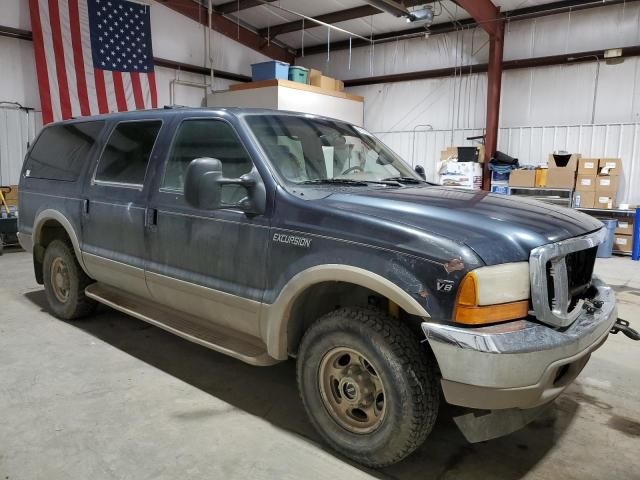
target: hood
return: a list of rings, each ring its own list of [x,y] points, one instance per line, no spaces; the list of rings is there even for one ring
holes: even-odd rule
[[[476,252],[487,265],[519,261],[528,261],[530,252],[535,247],[588,233],[601,228],[603,224],[592,217],[572,209],[552,205],[533,200],[492,194],[482,191],[470,191],[434,186],[418,186],[395,189],[372,189],[333,193],[321,201],[331,208],[376,217],[385,221],[399,223],[465,244]]]

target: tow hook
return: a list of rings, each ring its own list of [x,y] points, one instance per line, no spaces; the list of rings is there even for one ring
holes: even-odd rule
[[[629,338],[636,341],[640,340],[640,334],[635,329],[631,328],[629,322],[625,320],[618,318],[612,327],[610,331],[611,334],[616,334],[621,332]]]

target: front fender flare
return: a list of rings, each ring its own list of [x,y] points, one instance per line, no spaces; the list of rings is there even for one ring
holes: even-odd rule
[[[309,268],[295,275],[284,287],[273,304],[264,307],[260,328],[261,335],[267,345],[268,353],[275,358],[284,360],[288,357],[287,338],[288,324],[290,320],[291,310],[297,298],[308,288],[316,284],[327,282],[345,282],[365,287],[389,299],[395,303],[409,314],[429,318],[429,314],[419,302],[393,282],[373,272],[357,267],[339,264],[326,264]]]

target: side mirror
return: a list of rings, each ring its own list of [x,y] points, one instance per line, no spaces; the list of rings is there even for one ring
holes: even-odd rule
[[[417,174],[424,180],[426,180],[426,174],[424,169],[425,168],[420,165],[416,165],[414,169]]]
[[[249,214],[257,214],[264,213],[266,202],[266,191],[263,183],[258,173],[255,169],[239,178],[224,178],[220,160],[211,158],[198,158],[191,161],[186,172],[184,192],[187,203],[196,208],[203,209],[217,209],[233,207],[239,208]],[[247,196],[238,204],[232,205],[224,204],[222,200],[222,190],[224,185],[238,185],[244,187],[247,191]]]

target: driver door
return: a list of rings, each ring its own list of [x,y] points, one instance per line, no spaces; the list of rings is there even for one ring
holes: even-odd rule
[[[215,158],[221,161],[224,177],[237,178],[253,169],[253,162],[231,124],[225,120],[208,116],[184,119],[178,126],[164,168],[159,169],[155,190],[150,199],[146,225],[148,260],[145,273],[149,290],[156,301],[172,308],[257,337],[259,333],[258,313],[265,286],[265,280],[269,224],[265,215],[249,216],[238,208],[211,210],[193,208],[185,201],[184,188],[186,169],[192,160],[203,157]],[[246,188],[236,185],[225,185],[222,191],[222,202],[235,205],[246,196]]]

